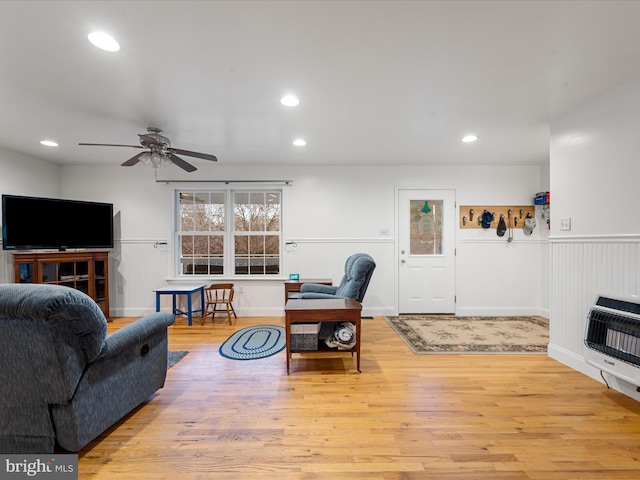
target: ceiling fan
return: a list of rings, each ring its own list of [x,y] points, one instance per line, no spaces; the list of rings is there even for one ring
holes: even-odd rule
[[[105,144],[91,143],[79,143],[80,146],[108,146],[127,147],[143,149],[149,149],[147,151],[139,153],[123,163],[122,166],[133,166],[139,162],[157,168],[161,166],[166,166],[172,163],[188,172],[192,172],[198,169],[175,154],[177,154],[189,156],[211,161],[218,161],[215,155],[207,154],[174,148],[172,148],[169,140],[166,136],[162,135],[163,131],[159,128],[155,127],[147,127],[147,134],[137,134],[140,138],[140,145]]]

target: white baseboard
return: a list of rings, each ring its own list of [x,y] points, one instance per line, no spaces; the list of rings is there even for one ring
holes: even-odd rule
[[[383,316],[397,316],[398,314],[397,309],[390,307],[368,307],[364,306],[362,312],[362,317]]]
[[[582,356],[558,346],[550,343],[548,346],[548,356],[560,362],[581,373],[601,382],[603,382],[599,375],[599,372],[593,367],[585,362],[584,358]]]
[[[456,307],[456,316],[541,316],[546,318],[550,318],[549,315],[550,314],[549,310],[533,307],[497,307],[499,308],[491,307]]]
[[[560,347],[550,344],[548,348],[548,356],[589,377],[600,383],[605,384],[599,370],[586,363],[583,357]],[[604,378],[608,387],[629,397],[640,402],[640,393],[637,387],[612,375],[605,373]]]
[[[151,313],[155,313],[155,310],[142,308],[134,308],[114,309],[112,308],[110,312],[110,317],[140,317],[150,315]]]

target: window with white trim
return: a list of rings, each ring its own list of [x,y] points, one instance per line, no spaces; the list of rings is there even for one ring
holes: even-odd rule
[[[176,230],[178,275],[260,276],[279,275],[281,267],[281,235],[282,193],[278,190],[226,190],[192,191],[183,190],[177,192]]]

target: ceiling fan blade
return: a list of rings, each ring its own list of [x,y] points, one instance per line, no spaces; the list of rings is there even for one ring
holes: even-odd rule
[[[83,146],[112,146],[121,147],[142,148],[146,148],[139,145],[132,145],[114,144],[110,144],[90,143],[78,143],[78,145]]]
[[[121,166],[132,166],[138,163],[141,156],[145,154],[147,152],[141,152],[128,160],[121,164]]]
[[[176,153],[180,154],[207,160],[212,161],[217,161],[217,157],[213,155],[209,154],[200,153],[191,151],[178,149],[174,148],[170,148],[169,150],[175,153]]]
[[[179,157],[170,152],[168,152],[168,156],[171,161],[176,165],[188,172],[192,172],[198,169],[185,161]]]

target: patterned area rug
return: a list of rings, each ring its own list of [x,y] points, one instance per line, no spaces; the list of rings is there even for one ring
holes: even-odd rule
[[[168,362],[167,368],[170,368],[180,361],[182,358],[188,354],[188,351],[168,351]]]
[[[267,357],[275,354],[283,350],[286,346],[285,337],[285,327],[270,325],[258,325],[244,328],[233,333],[220,347],[219,352],[224,357],[237,360],[249,360]]]
[[[531,317],[466,317],[427,315],[403,316],[385,317],[386,320],[412,350],[415,354],[442,353],[546,353],[549,340],[549,329],[547,321]]]

